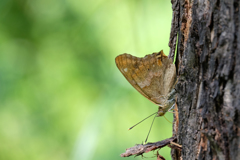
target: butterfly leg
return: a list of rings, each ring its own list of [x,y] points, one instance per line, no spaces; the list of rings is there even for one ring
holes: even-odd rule
[[[168,112],[173,113],[175,113],[170,111],[172,110],[176,110],[174,109],[175,105],[175,102],[168,111]]]
[[[167,106],[169,106],[169,109],[167,111],[171,113],[175,113],[170,111],[171,110],[175,110],[173,109],[175,105],[175,100],[176,90],[174,89],[172,89],[170,93],[169,92],[168,97],[169,97],[167,101]]]
[[[175,104],[175,100],[176,90],[174,89],[170,90],[172,91],[166,96],[162,98],[167,99],[163,104],[158,104],[159,108],[158,112],[158,116],[162,116],[167,112],[173,108]]]
[[[173,100],[168,100],[168,105],[171,106],[167,111],[167,112],[174,113],[176,113],[171,111],[172,110],[174,110],[175,104],[175,99],[171,99]]]
[[[164,108],[164,113],[169,111],[170,109],[171,111],[175,104],[175,98],[171,98],[173,99],[168,99],[165,104],[165,108],[164,106],[161,108]],[[160,104],[159,106],[161,107]]]
[[[173,88],[168,95],[169,99],[168,97],[169,100],[174,99],[175,99],[176,91],[176,90],[177,89]]]

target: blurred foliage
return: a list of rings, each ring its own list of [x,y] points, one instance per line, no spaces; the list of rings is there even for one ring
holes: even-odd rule
[[[128,83],[115,66],[114,58],[118,55],[125,52],[138,56],[142,56],[164,49],[165,53],[169,53],[168,42],[170,33],[171,17],[171,1],[160,0],[59,0],[0,0],[0,82],[1,86],[0,93],[1,106],[0,111],[0,159],[7,160],[44,160],[48,159],[61,160],[91,160],[124,159],[119,156],[127,148],[144,141],[152,120],[148,120],[128,133],[127,128],[154,112],[157,111],[157,107],[141,95]],[[157,118],[148,141],[156,141],[171,137],[171,125],[163,118]],[[170,149],[166,148],[159,151],[166,159],[170,159]],[[168,119],[172,121],[172,114],[167,114]],[[145,156],[152,157],[152,152]]]

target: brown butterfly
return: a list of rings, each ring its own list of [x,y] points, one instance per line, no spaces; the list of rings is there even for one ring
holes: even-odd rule
[[[174,88],[176,81],[176,70],[175,66],[169,58],[164,54],[162,50],[160,52],[147,55],[143,58],[139,58],[125,53],[116,57],[115,60],[117,67],[129,82],[135,89],[149,100],[159,106],[158,109],[157,116],[162,116],[168,111],[175,105],[175,99],[176,91]]]

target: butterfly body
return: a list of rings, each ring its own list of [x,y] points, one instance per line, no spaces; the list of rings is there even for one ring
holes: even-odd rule
[[[160,52],[147,55],[143,58],[139,58],[126,53],[121,55],[117,56],[115,60],[117,66],[121,72],[133,87],[140,93],[152,102],[159,106],[158,117],[164,115],[175,103],[175,96],[176,90],[175,92],[174,86],[176,82],[176,69],[174,64],[172,64],[172,60],[167,57],[161,50]]]

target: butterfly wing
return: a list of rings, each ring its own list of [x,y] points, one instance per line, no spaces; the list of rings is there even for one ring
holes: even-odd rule
[[[151,101],[156,104],[162,104],[167,98],[168,94],[171,90],[176,80],[176,72],[175,65],[172,64],[172,60],[167,57],[161,50],[159,53],[155,53],[147,55],[143,58],[139,58],[126,53],[121,55],[117,56],[115,60],[117,66],[121,72],[133,87],[144,96]]]

